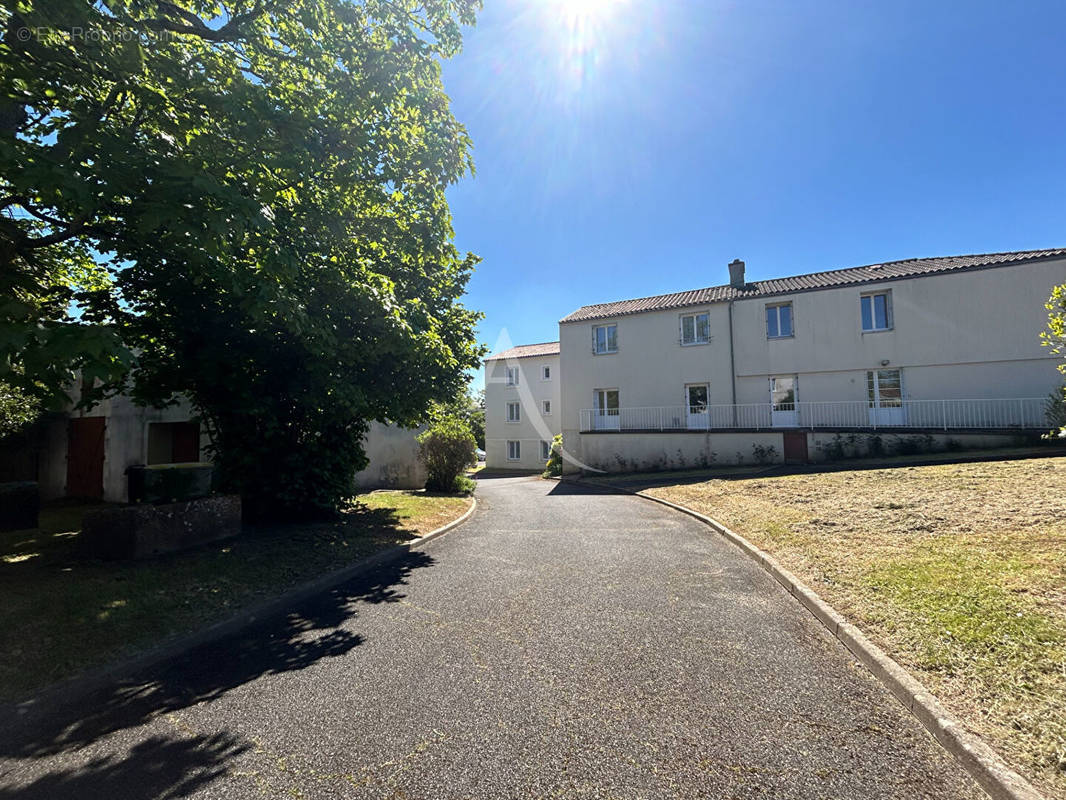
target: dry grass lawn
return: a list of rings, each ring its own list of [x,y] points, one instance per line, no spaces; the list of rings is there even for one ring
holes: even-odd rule
[[[920,679],[973,730],[983,736],[1022,772],[1053,797],[1066,798],[1066,457],[1014,461],[914,466],[759,477],[733,477],[647,489],[651,493],[706,513],[773,554]]]
[[[42,511],[40,529],[0,533],[0,654],[0,700],[10,700],[86,669],[140,651],[170,638],[228,617],[241,609],[391,546],[429,532],[461,515],[471,506],[469,497],[438,496],[417,492],[388,491],[360,495],[342,518],[334,522],[246,529],[240,536],[178,554],[135,562],[106,562],[81,559],[77,553],[78,530],[86,507],[58,507]]]

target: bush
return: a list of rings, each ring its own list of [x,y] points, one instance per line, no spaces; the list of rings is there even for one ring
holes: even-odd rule
[[[542,473],[543,477],[558,477],[562,475],[562,468],[563,464],[562,453],[562,435],[555,435],[551,444],[550,456],[546,463],[545,469]]]
[[[426,488],[433,491],[468,493],[473,488],[467,489],[465,484],[457,479],[462,478],[464,470],[476,461],[476,441],[467,423],[455,417],[448,417],[434,422],[431,427],[418,436],[419,458],[426,467],[428,473]]]
[[[896,443],[895,450],[896,454],[901,455],[917,455],[935,451],[935,442],[931,435],[919,435],[908,437],[900,437]]]
[[[455,478],[452,491],[456,494],[469,495],[474,493],[477,485],[476,481],[464,475],[460,475]]]
[[[767,465],[773,463],[776,458],[776,448],[772,445],[767,446],[759,444],[753,444],[753,456],[756,462],[761,465]]]
[[[817,448],[823,452],[824,458],[828,461],[836,461],[845,458],[845,441],[838,433],[828,442],[818,443]]]
[[[1048,397],[1045,403],[1045,412],[1047,420],[1052,429],[1051,436],[1062,436],[1066,431],[1066,385],[1052,392]]]

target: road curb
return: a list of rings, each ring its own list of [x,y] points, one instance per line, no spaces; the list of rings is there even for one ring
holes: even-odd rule
[[[375,568],[391,562],[462,525],[474,514],[477,508],[477,499],[471,495],[471,505],[460,517],[418,538],[388,548],[347,566],[295,587],[278,596],[242,611],[229,618],[193,632],[179,636],[174,640],[116,664],[105,665],[47,687],[36,694],[18,701],[0,704],[0,718],[24,722],[38,712],[45,712],[61,704],[68,704],[86,695],[121,682],[137,673],[179,656],[198,647],[218,641],[314,597],[350,581]]]
[[[779,582],[796,600],[816,617],[924,726],[994,800],[1047,800],[1025,778],[1010,768],[1004,759],[979,737],[971,733],[916,679],[817,594],[767,553],[714,519],[682,505],[638,491],[602,485],[566,477],[565,482],[590,488],[633,495],[677,510],[704,523],[743,551]]]

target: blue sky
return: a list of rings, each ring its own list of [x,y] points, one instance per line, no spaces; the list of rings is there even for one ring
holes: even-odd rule
[[[561,0],[488,0],[477,26],[466,33],[464,53],[444,66],[445,87],[474,141],[477,175],[448,190],[459,246],[484,258],[469,287],[468,305],[486,312],[479,336],[489,345],[555,340],[558,319],[581,305],[725,283],[730,259],[744,258],[750,280],[912,257],[1066,246],[1066,68],[1062,48],[1066,2],[1000,2],[758,2],[586,0],[587,14]]]

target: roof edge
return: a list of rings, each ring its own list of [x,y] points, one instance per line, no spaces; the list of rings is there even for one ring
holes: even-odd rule
[[[1051,248],[1043,250],[1011,251],[912,258],[870,263],[866,265],[770,278],[747,284],[752,287],[771,282],[825,276],[880,267],[943,259],[991,258],[1004,257],[987,263],[947,268],[921,273],[867,278],[844,283],[770,291],[764,293],[752,292],[748,295],[701,300],[660,307],[608,312],[599,314],[594,312],[574,320],[568,319],[582,311],[642,301],[649,301],[681,294],[731,288],[728,283],[711,286],[585,305],[577,308],[559,320],[557,324],[572,324],[647,313],[653,313],[696,306],[707,306],[750,299],[757,299],[865,285],[940,276],[950,274],[1021,265],[1029,263],[1066,258],[1066,248]]]

